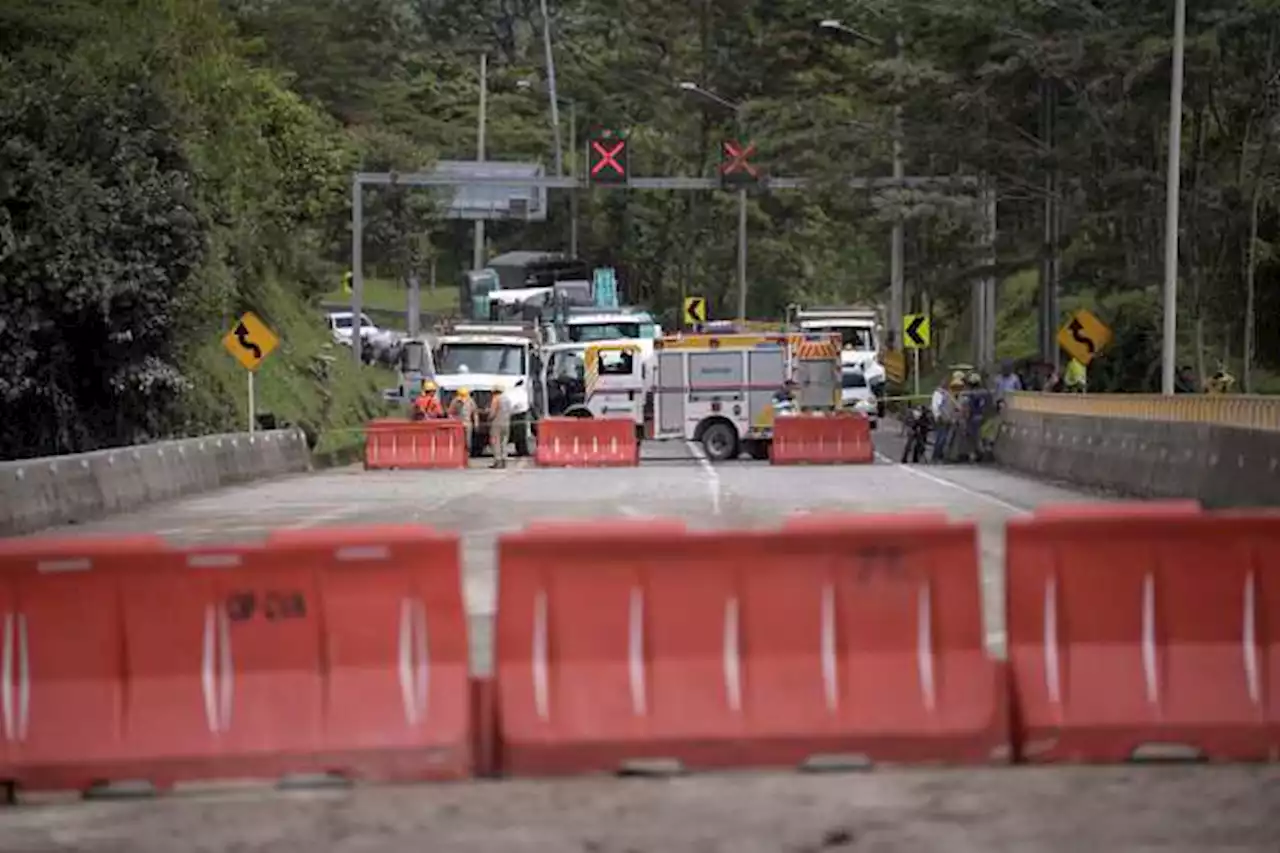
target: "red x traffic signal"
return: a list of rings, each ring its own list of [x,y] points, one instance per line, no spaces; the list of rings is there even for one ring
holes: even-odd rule
[[[755,155],[757,150],[754,142],[743,143],[736,140],[724,140],[721,147],[721,163],[719,169],[722,185],[728,187],[739,187],[758,184],[762,175],[760,169],[749,161]]]
[[[589,169],[588,176],[590,184],[615,185],[627,185],[629,174],[627,140],[608,131],[602,131],[589,137]]]

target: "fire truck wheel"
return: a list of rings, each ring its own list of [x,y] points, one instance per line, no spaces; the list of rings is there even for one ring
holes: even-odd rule
[[[713,462],[721,462],[736,458],[739,453],[738,435],[733,426],[727,421],[715,421],[708,425],[704,430],[701,437],[701,444],[708,459]]]

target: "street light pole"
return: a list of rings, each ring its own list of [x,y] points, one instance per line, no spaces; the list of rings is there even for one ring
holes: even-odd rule
[[[738,190],[737,267],[738,287],[737,300],[737,318],[740,324],[746,321],[748,287],[747,276],[747,193],[744,187]],[[692,82],[684,81],[679,84],[680,89],[716,103],[733,112],[739,129],[743,127],[742,115],[743,105],[731,102],[710,91],[703,88]]]
[[[487,54],[481,52],[480,59],[480,82],[477,148],[477,162],[485,161],[486,143],[487,85]],[[483,269],[485,244],[485,218],[477,218],[475,222],[474,233],[472,269],[477,271]]]
[[[578,177],[577,126],[576,100],[569,98],[563,98],[558,95],[553,99],[553,103],[565,102],[569,107],[570,135],[569,160],[568,165],[574,177]],[[570,255],[576,259],[578,252],[578,193],[576,187],[570,191],[571,222],[570,241]],[[558,132],[556,136],[557,168],[557,176],[563,176],[563,162],[560,158],[560,141]],[[516,83],[518,89],[533,92],[536,88],[531,80],[521,80]]]
[[[545,57],[547,69],[548,90],[554,139],[555,165],[557,177],[563,177],[563,155],[556,87],[556,79],[547,0],[541,0],[540,9],[543,22],[543,37]]]
[[[1171,76],[1167,183],[1163,301],[1162,382],[1162,393],[1169,396],[1175,394],[1175,374],[1177,318],[1178,241],[1182,110],[1185,40],[1185,0],[1175,0],[1174,15],[1174,34]]]
[[[905,300],[904,267],[904,226],[901,217],[897,215],[892,228],[890,262],[890,304],[887,335],[892,350],[900,349],[902,344],[904,306]],[[892,175],[896,182],[904,178],[902,115],[902,106],[899,101],[893,108],[892,147]],[[884,44],[881,39],[851,27],[836,19],[828,18],[819,22],[818,29],[828,33],[838,34],[879,47]],[[893,54],[895,58],[902,57],[904,38],[900,28],[895,34],[893,44]]]

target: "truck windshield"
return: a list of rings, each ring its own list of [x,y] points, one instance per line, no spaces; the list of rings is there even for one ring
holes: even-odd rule
[[[583,342],[628,339],[640,339],[642,335],[642,326],[647,325],[652,330],[652,324],[628,323],[618,323],[580,324],[570,326],[568,330],[570,342]]]
[[[842,347],[860,350],[872,350],[876,349],[875,341],[872,328],[862,326],[855,327],[847,326],[831,326],[811,327],[806,324],[803,330],[813,332],[830,332],[839,333],[842,338]]]
[[[522,376],[526,371],[525,348],[520,346],[497,344],[464,344],[454,343],[441,345],[436,358],[437,372],[441,374],[471,373]]]

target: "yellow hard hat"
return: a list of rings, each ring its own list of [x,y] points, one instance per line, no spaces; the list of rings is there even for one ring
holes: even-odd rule
[[[466,399],[470,396],[470,392],[468,388],[463,387],[458,389],[457,393],[457,397]]]
[[[438,386],[433,380],[428,379],[423,381],[422,385],[423,391],[433,391],[437,390]]]

